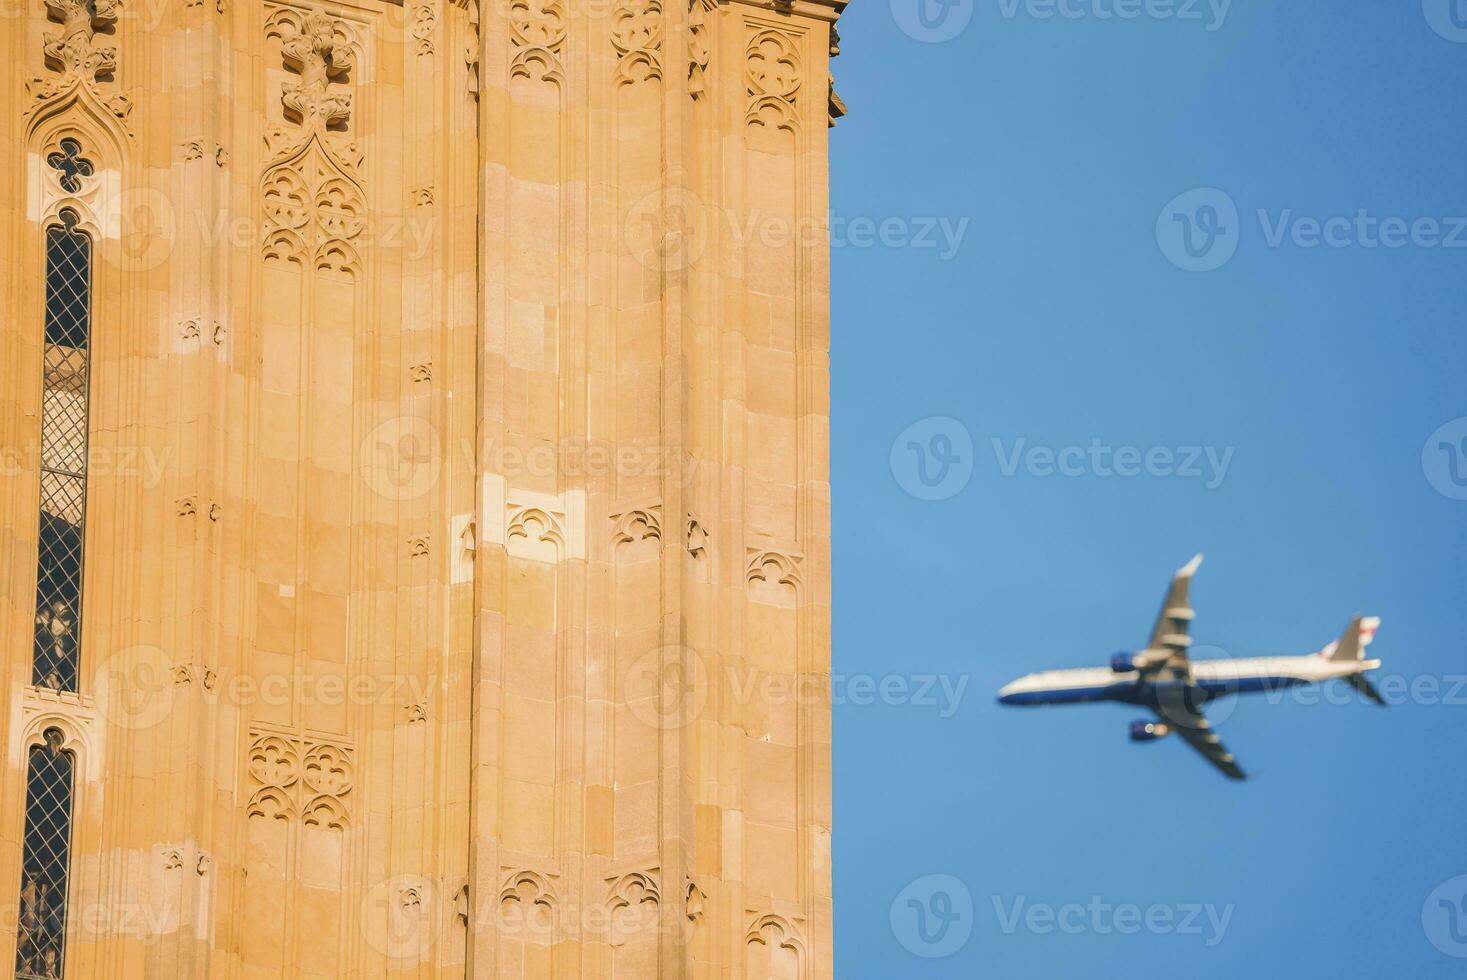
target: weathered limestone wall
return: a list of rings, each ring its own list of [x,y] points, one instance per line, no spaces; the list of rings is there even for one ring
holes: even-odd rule
[[[18,0],[0,21],[0,111],[16,122],[0,141],[0,221],[12,261],[0,264],[0,667],[7,713],[0,729],[0,971],[15,962],[26,758],[57,727],[76,760],[66,977],[827,977],[831,974],[827,197],[828,64],[837,4],[637,0],[48,0]],[[33,687],[45,231],[66,210],[94,243],[86,554],[77,692]],[[50,162],[74,138],[87,165],[73,177]]]

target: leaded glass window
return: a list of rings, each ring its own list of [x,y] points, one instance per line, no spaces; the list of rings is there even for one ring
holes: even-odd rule
[[[78,678],[88,433],[88,396],[92,244],[88,236],[76,229],[77,214],[64,210],[60,223],[46,229],[46,292],[41,429],[40,512],[33,685],[75,692]]]
[[[63,749],[63,732],[54,728],[46,731],[43,744],[31,747],[28,764],[16,970],[17,980],[58,980],[63,976],[65,943],[66,913],[74,781],[74,755]]]

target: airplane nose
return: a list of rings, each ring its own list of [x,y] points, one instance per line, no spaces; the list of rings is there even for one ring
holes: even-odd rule
[[[1029,705],[1035,703],[1035,685],[1036,675],[1031,674],[1018,678],[1004,686],[997,693],[997,700],[999,704],[1016,705]]]

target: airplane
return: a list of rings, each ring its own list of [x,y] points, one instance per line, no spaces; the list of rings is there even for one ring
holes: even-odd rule
[[[1306,655],[1192,662],[1186,653],[1191,642],[1189,629],[1195,613],[1189,602],[1190,584],[1204,557],[1200,554],[1176,571],[1145,650],[1114,655],[1109,667],[1043,671],[1019,678],[998,691],[1000,704],[1032,706],[1107,701],[1150,707],[1156,718],[1131,723],[1130,737],[1133,742],[1151,742],[1174,732],[1231,780],[1248,778],[1202,713],[1208,703],[1225,695],[1265,692],[1341,678],[1377,706],[1386,703],[1364,673],[1381,667],[1381,661],[1364,659],[1381,621],[1378,617],[1354,616],[1342,635],[1317,652]]]

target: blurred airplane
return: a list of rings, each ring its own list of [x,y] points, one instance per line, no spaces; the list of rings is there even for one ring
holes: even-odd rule
[[[1117,653],[1107,667],[1046,671],[1023,676],[999,690],[999,702],[1014,705],[1047,705],[1111,700],[1150,708],[1157,717],[1131,723],[1131,741],[1149,742],[1175,732],[1229,778],[1244,779],[1246,775],[1212,730],[1202,711],[1209,702],[1225,695],[1273,691],[1341,678],[1378,706],[1386,704],[1364,673],[1381,666],[1381,661],[1364,659],[1365,651],[1375,637],[1380,618],[1355,616],[1340,637],[1316,653],[1294,656],[1191,662],[1188,657],[1190,624],[1195,614],[1189,602],[1190,581],[1203,560],[1200,554],[1176,571],[1146,648],[1136,653]]]

